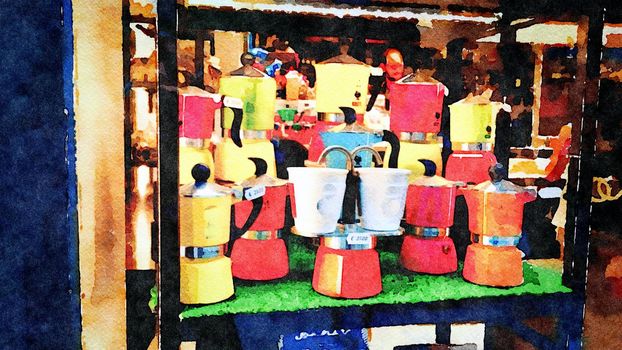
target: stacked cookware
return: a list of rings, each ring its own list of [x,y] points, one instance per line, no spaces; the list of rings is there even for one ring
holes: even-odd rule
[[[263,158],[267,164],[267,175],[276,176],[276,168],[274,148],[267,136],[267,131],[274,129],[274,115],[276,96],[276,81],[264,73],[252,67],[255,57],[248,53],[244,53],[241,58],[243,66],[220,79],[220,94],[241,99],[240,112],[226,110],[223,114],[222,126],[228,134],[216,147],[215,154],[216,170],[215,177],[220,180],[239,183],[254,175],[255,165],[247,158]]]
[[[448,158],[445,171],[445,175],[448,179],[468,183],[477,184],[488,180],[488,169],[496,163],[496,158],[493,152],[495,137],[496,114],[505,106],[499,102],[491,102],[488,96],[480,95],[475,97],[470,96],[449,106],[450,112],[450,135],[453,153]]]
[[[288,168],[290,184],[292,184],[293,198],[292,204],[295,223],[294,233],[308,237],[320,237],[321,242],[316,255],[312,285],[318,293],[333,297],[350,298],[363,298],[375,295],[382,291],[382,286],[379,257],[375,247],[378,236],[401,235],[400,221],[404,211],[409,170],[378,168],[353,168],[353,158],[360,152],[369,151],[381,162],[380,157],[374,150],[366,146],[359,147],[350,152],[346,148],[339,146],[330,146],[320,155],[320,162],[330,153],[337,151],[346,157],[346,169],[320,167]]]

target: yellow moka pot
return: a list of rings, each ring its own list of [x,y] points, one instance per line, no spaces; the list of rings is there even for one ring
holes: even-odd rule
[[[276,178],[276,164],[274,146],[268,139],[241,139],[242,147],[238,147],[231,138],[226,138],[220,143],[216,145],[215,154],[215,161],[216,165],[215,177],[220,180],[240,183],[250,177],[254,176],[255,170],[255,164],[247,158],[260,158],[265,160],[267,164],[267,170],[266,174]]]
[[[233,281],[230,258],[224,256],[225,245],[230,239],[230,219],[232,200],[232,191],[228,188],[207,181],[210,176],[210,169],[203,164],[196,164],[192,169],[191,173],[195,181],[180,188],[180,245],[187,251],[201,252],[180,258],[180,301],[185,304],[208,304],[228,299],[234,292]]]
[[[314,65],[316,73],[316,81],[315,85],[316,99],[316,108],[317,112],[328,113],[341,113],[340,107],[350,107],[354,109],[357,114],[364,114],[366,109],[368,90],[368,82],[371,71],[369,66],[362,64],[326,63],[320,63]]]
[[[427,159],[435,163],[436,167],[436,175],[441,175],[442,163],[442,158],[441,154],[442,148],[442,143],[433,143],[427,144],[419,143],[399,142],[400,148],[397,158],[397,168],[411,170],[411,174],[409,176],[409,182],[413,181],[416,178],[424,175],[425,171],[425,166],[418,160],[423,159]],[[392,155],[392,148],[390,145],[386,148],[383,164],[384,167],[392,167],[390,159]]]
[[[191,170],[194,165],[201,163],[206,165],[210,168],[214,168],[214,163],[212,154],[209,148],[209,140],[180,138],[179,155],[179,183],[183,185],[195,182],[191,175]],[[212,172],[208,180],[210,182],[214,182],[214,175]]]
[[[276,97],[276,80],[267,76],[263,77],[229,76],[220,78],[220,94],[241,99],[243,104],[243,118],[241,128],[243,130],[272,130],[274,127],[274,120]],[[231,130],[234,117],[232,110],[225,110],[223,116],[223,121],[222,128]]]
[[[202,164],[198,164],[193,167],[192,172],[195,182],[181,187],[180,192],[179,210],[180,228],[180,246],[191,247],[204,247],[220,245],[229,241],[230,229],[230,217],[232,201],[231,189],[206,181],[210,176],[210,171],[208,167]]]
[[[496,102],[481,103],[473,102],[464,99],[449,106],[450,112],[450,134],[452,143],[494,143],[496,115],[503,105],[502,103]]]

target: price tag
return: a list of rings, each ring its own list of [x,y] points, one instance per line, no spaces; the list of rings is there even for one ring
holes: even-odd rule
[[[244,198],[247,200],[251,200],[264,196],[266,192],[266,190],[265,186],[259,185],[261,186],[255,186],[244,190]]]
[[[348,244],[352,245],[357,244],[370,244],[371,242],[371,237],[369,234],[363,233],[349,233],[346,240]]]

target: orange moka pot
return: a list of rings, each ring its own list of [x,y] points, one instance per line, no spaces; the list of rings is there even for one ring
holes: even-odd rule
[[[525,189],[519,186],[515,185],[509,181],[499,179],[496,181],[487,181],[475,186],[471,186],[461,190],[464,195],[468,207],[469,215],[469,229],[472,234],[477,234],[487,236],[517,236],[521,234],[522,230],[523,212],[524,204],[535,200],[536,196],[535,191]]]

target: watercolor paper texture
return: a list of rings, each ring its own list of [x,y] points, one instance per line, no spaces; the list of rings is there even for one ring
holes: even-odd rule
[[[2,329],[0,348],[15,349],[570,349],[622,349],[618,325],[622,320],[622,147],[622,6],[617,1],[395,0],[274,1],[266,0],[103,1],[59,0],[50,4],[39,1],[27,6],[14,2],[1,9],[8,51],[1,78],[10,99],[0,108],[7,117],[1,131],[5,165],[2,221],[8,229],[3,248]]]

